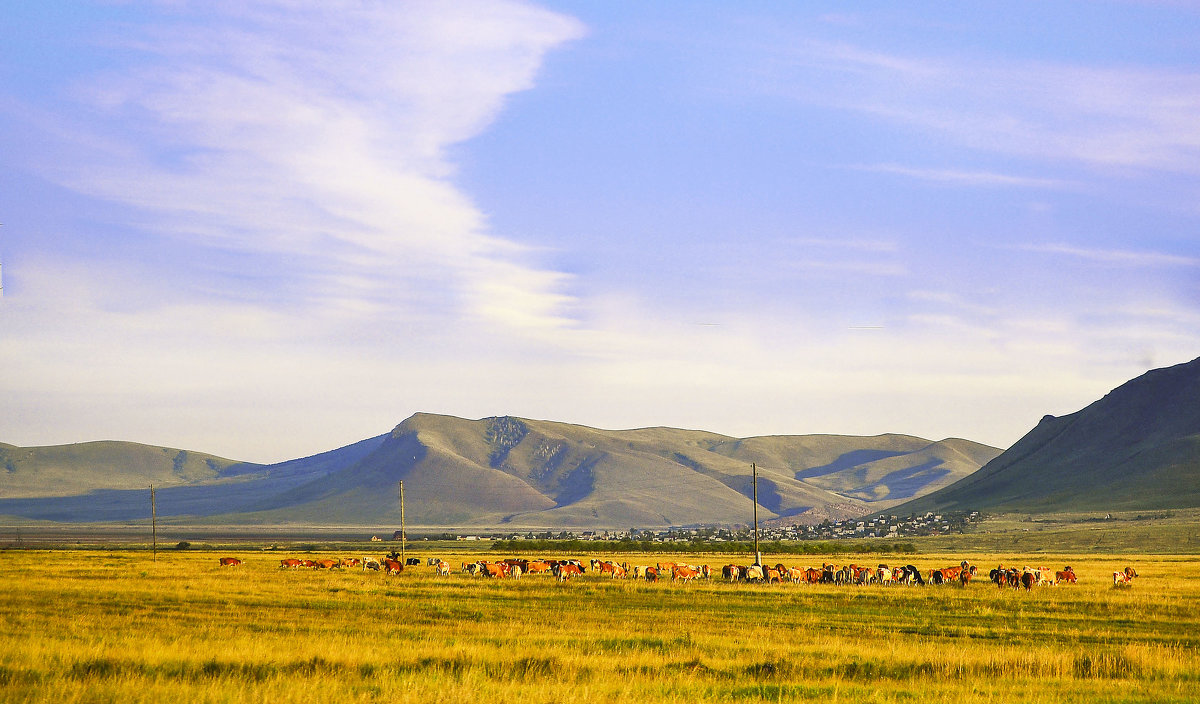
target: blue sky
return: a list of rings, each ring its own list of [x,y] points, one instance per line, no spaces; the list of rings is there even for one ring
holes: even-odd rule
[[[1010,445],[1047,413],[1071,413],[1138,373],[1200,356],[1200,7],[1183,2],[928,3],[899,10],[889,3],[306,3],[278,2],[38,3],[0,10],[0,252],[4,287],[0,307],[0,441],[23,446],[119,438],[269,462],[314,453],[383,432],[417,410],[473,417],[509,414],[613,428],[668,425],[739,435],[896,432]]]

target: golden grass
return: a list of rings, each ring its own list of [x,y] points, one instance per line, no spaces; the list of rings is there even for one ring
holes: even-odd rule
[[[1036,557],[1037,564],[1075,566],[1081,584],[1016,593],[986,583],[925,588],[645,583],[586,577],[564,585],[540,575],[499,583],[458,573],[438,579],[425,565],[393,578],[376,573],[279,570],[277,555],[243,553],[246,565],[219,568],[216,553],[170,552],[153,561],[143,552],[8,551],[0,562],[0,698],[13,701],[58,702],[118,701],[303,702],[379,701],[803,701],[1070,701],[1197,701],[1200,692],[1200,562],[1186,557]],[[1111,572],[1132,563],[1141,575],[1128,590],[1111,587]],[[979,568],[1036,561],[1020,555],[979,557]],[[922,569],[956,564],[960,557],[948,555],[912,559]]]

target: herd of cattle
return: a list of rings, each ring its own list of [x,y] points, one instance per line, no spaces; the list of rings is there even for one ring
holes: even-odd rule
[[[977,567],[965,560],[955,566],[931,569],[926,577],[913,565],[889,567],[886,563],[875,566],[821,564],[822,568],[808,567],[789,567],[781,563],[773,566],[728,564],[716,570],[707,565],[692,565],[674,562],[658,562],[653,565],[638,565],[595,559],[587,563],[577,559],[529,559],[512,558],[493,562],[482,560],[461,564],[461,571],[472,575],[502,579],[519,579],[524,575],[549,574],[562,583],[589,572],[614,579],[634,578],[650,581],[668,580],[685,582],[694,580],[719,578],[728,582],[795,583],[848,585],[894,584],[915,585],[958,583],[965,586],[977,575]],[[1075,571],[1069,565],[1058,572],[1045,567],[1005,567],[1001,565],[989,572],[989,579],[999,587],[1031,590],[1036,586],[1051,586],[1077,583]],[[403,559],[394,553],[382,558],[297,559],[289,558],[280,560],[280,568],[337,569],[358,568],[398,575],[407,568],[421,566],[422,560],[416,557]],[[1138,574],[1131,566],[1113,574],[1114,586],[1129,585]],[[427,558],[426,565],[432,567],[438,576],[449,576],[452,567],[443,559]],[[242,564],[239,558],[220,557],[221,566],[236,566]]]

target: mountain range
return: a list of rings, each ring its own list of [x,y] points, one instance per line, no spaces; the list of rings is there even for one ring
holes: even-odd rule
[[[978,471],[945,488],[894,508],[902,513],[961,509],[1018,512],[1048,512],[1142,510],[1200,507],[1200,358],[1186,363],[1150,371],[1122,385],[1076,413],[1059,417],[1046,415],[1034,429]]]
[[[973,472],[1001,450],[962,439],[931,441],[907,435],[852,436],[810,435],[735,438],[708,432],[665,428],[611,431],[564,423],[502,416],[477,420],[418,413],[384,434],[326,453],[272,465],[239,462],[201,453],[115,441],[29,448],[0,444],[0,516],[73,523],[140,520],[148,517],[148,485],[154,483],[159,517],[212,524],[397,525],[399,521],[398,483],[404,480],[406,517],[410,524],[435,526],[592,527],[650,527],[706,523],[747,524],[753,516],[752,464],[757,471],[759,519],[809,522],[862,515],[933,491]]]
[[[749,523],[753,514],[753,472],[757,471],[759,520],[808,523],[888,511],[897,515],[948,510],[1042,513],[1200,507],[1200,360],[1151,371],[1122,385],[1084,409],[1062,417],[1048,416],[1006,451],[962,439],[929,440],[895,433],[875,436],[805,435],[735,438],[703,431],[661,428],[613,431],[558,422],[501,416],[474,420],[418,412],[388,432],[326,453],[270,465],[240,462],[202,453],[123,442],[101,442],[29,448],[0,444],[0,520],[10,523],[33,520],[70,523],[138,521],[148,517],[148,484],[156,485],[158,516],[171,521],[219,525],[392,526],[400,524],[399,483],[404,481],[406,515],[412,526],[548,528],[616,528]]]

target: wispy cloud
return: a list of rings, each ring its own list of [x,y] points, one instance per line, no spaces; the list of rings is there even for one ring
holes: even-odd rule
[[[73,160],[50,167],[54,179],[84,193],[137,209],[136,223],[154,234],[218,249],[266,255],[310,292],[309,305],[339,304],[344,310],[421,309],[430,296],[497,323],[537,328],[569,322],[569,277],[538,265],[533,252],[489,230],[485,218],[455,184],[447,149],[478,134],[494,119],[509,94],[530,88],[545,52],[583,34],[576,21],[519,3],[470,3],[452,8],[425,2],[384,5],[334,2],[302,7],[284,2],[180,5],[162,9],[160,23],[133,28],[111,42],[141,57],[126,71],[87,76],[76,91],[97,119],[79,130]]]
[[[770,88],[801,100],[859,112],[937,132],[967,146],[989,152],[1107,167],[1129,167],[1192,173],[1200,173],[1200,88],[1200,72],[1155,68],[1109,68],[1042,61],[1006,61],[993,58],[917,56],[867,49],[853,44],[812,41],[798,46],[793,42],[779,53],[785,57],[771,74]],[[984,176],[982,182],[998,183],[995,178]]]
[[[1087,248],[1063,244],[1054,243],[1050,244],[1032,244],[1022,245],[1017,248],[1022,251],[1064,256],[1119,267],[1155,268],[1166,267],[1193,267],[1200,266],[1200,257],[1196,257],[1159,252]]]
[[[1068,189],[1077,185],[1065,180],[1010,175],[996,172],[949,169],[937,169],[909,167],[896,164],[857,165],[849,168],[862,171],[891,174],[956,186],[979,187],[1010,187],[1056,189]]]

